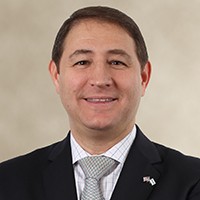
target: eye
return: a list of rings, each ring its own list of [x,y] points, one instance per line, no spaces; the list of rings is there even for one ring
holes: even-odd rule
[[[127,66],[126,63],[123,62],[118,60],[111,60],[113,61],[109,61],[109,64],[114,66],[115,68],[115,66],[118,67],[123,67]]]
[[[82,60],[77,62],[72,66],[85,66],[90,64],[91,63],[87,60]]]

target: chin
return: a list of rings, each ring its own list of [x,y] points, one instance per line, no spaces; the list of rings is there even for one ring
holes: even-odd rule
[[[107,131],[111,129],[112,129],[113,125],[111,123],[107,123],[109,122],[104,123],[101,121],[93,123],[92,123],[85,125],[89,128],[87,129],[90,129],[98,131],[106,131],[107,129]]]

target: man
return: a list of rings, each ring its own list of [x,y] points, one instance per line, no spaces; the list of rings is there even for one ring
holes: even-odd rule
[[[49,71],[56,89],[67,112],[69,117],[70,131],[67,137],[62,141],[20,157],[5,162],[0,165],[0,200],[61,200],[90,199],[133,200],[200,200],[200,163],[199,159],[186,156],[176,151],[150,141],[144,135],[136,124],[136,115],[140,100],[144,94],[150,78],[151,68],[144,41],[139,29],[133,20],[120,11],[106,7],[87,7],[77,11],[68,19],[64,23],[59,31],[54,44],[51,61],[49,65]],[[111,168],[98,179],[89,176],[86,167],[92,172],[95,167],[99,167],[95,174],[104,164],[92,164],[88,167],[84,163],[89,163],[94,158],[106,159],[100,162],[112,162]],[[94,188],[90,188],[92,180]]]

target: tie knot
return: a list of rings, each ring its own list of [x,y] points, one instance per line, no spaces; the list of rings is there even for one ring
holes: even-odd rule
[[[116,163],[116,161],[111,158],[104,156],[89,156],[84,158],[79,161],[78,161],[87,179],[88,178],[93,178],[98,180],[102,178]]]

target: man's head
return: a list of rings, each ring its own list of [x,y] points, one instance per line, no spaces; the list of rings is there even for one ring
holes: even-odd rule
[[[94,140],[111,145],[124,137],[131,130],[135,123],[135,119],[140,100],[144,94],[150,78],[151,68],[147,55],[143,39],[136,25],[127,17],[126,27],[130,26],[137,31],[132,33],[126,30],[123,24],[116,23],[113,19],[125,17],[119,11],[111,10],[114,14],[107,14],[107,20],[102,20],[110,8],[94,7],[96,8],[87,8],[77,11],[69,20],[73,19],[73,23],[65,22],[59,33],[54,47],[53,56],[49,66],[49,70],[57,91],[68,114],[70,127],[75,138],[81,143],[90,141],[94,144]],[[96,11],[93,13],[101,13],[100,17],[91,17],[91,10]],[[85,17],[88,9],[90,17]],[[66,26],[66,23],[71,25]]]
[[[117,25],[124,29],[130,36],[133,40],[135,43],[136,48],[135,50],[142,69],[147,62],[148,60],[148,55],[145,43],[142,35],[137,25],[133,20],[133,19],[128,16],[120,11],[113,8],[97,6],[98,7],[88,7],[78,10],[72,14],[70,18],[65,21],[61,27],[57,35],[53,48],[52,55],[52,59],[55,63],[59,72],[59,65],[63,50],[65,39],[67,36],[69,32],[73,27],[74,25],[78,23],[82,20],[88,19],[92,19],[104,22],[112,23]]]

